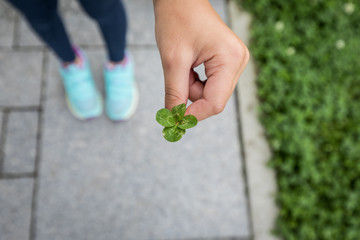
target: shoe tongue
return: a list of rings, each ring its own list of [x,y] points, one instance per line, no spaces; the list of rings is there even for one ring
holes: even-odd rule
[[[126,56],[125,59],[120,63],[116,63],[116,64],[109,62],[105,65],[106,69],[112,71],[110,70],[122,69],[126,68],[126,67],[128,63],[128,59]]]
[[[82,68],[82,65],[81,64],[73,63],[69,65],[64,68],[66,71],[75,71]]]
[[[68,72],[72,72],[76,70],[77,66],[76,68],[75,64],[71,64],[69,65],[65,67],[64,66],[64,70]]]
[[[115,64],[107,64],[106,67],[107,70],[110,71],[115,71],[121,69],[125,68],[124,67],[124,65],[118,64],[113,65]]]

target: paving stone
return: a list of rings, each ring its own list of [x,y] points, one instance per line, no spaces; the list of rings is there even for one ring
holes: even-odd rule
[[[13,42],[14,31],[15,21],[15,14],[14,10],[10,7],[8,3],[4,1],[0,1],[0,46],[12,46]]]
[[[31,28],[21,15],[20,16],[19,25],[19,29],[16,31],[19,31],[18,36],[19,36],[18,43],[21,46],[44,46],[44,45],[40,39],[38,37],[32,30]]]
[[[70,4],[75,1],[71,0],[60,0],[59,2],[59,6],[61,11],[65,11],[70,8]]]
[[[103,45],[102,37],[100,32],[95,22],[93,21],[82,12],[81,14],[70,12],[64,14],[66,26],[67,26],[71,39],[73,39],[74,44],[79,45]]]
[[[0,240],[8,240],[12,239],[21,240],[29,240],[29,235],[30,224],[31,210],[33,181],[33,179],[13,179],[9,180],[1,179],[0,182],[0,227]]]
[[[226,0],[209,0],[209,1],[212,5],[216,11],[222,19],[223,21],[227,23],[228,21],[227,17],[226,4]]]
[[[153,2],[145,0],[135,0],[137,1],[129,0],[123,1],[127,11],[128,23],[129,29],[127,38],[129,44],[150,45],[156,45],[155,36],[154,29],[155,31],[155,19],[153,9]]]
[[[9,115],[6,134],[5,149],[4,173],[18,173],[33,172],[34,168],[36,153],[36,149],[38,126],[38,112],[11,112]]]
[[[234,100],[232,98],[223,113],[200,123],[195,129],[190,129],[180,142],[170,143],[164,140],[161,133],[162,128],[154,119],[157,110],[163,107],[163,78],[159,54],[155,49],[133,50],[137,68],[136,76],[140,93],[140,104],[138,110],[132,120],[120,123],[113,123],[104,116],[87,122],[78,121],[71,116],[67,110],[59,77],[54,68],[50,69],[44,115],[43,145],[41,158],[38,199],[37,224],[37,239],[107,239],[184,239],[220,237],[249,237],[249,231],[246,204]],[[104,52],[92,50],[88,52],[97,84],[101,86],[101,71]],[[50,67],[55,66],[53,61]]]
[[[39,105],[41,85],[42,65],[42,59],[43,55],[41,52],[31,51],[0,51],[0,106],[30,106]]]

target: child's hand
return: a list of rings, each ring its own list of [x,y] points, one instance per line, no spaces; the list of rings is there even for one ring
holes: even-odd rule
[[[245,45],[225,24],[218,15],[207,0],[154,0],[154,5],[156,24],[156,38],[162,61],[165,80],[165,107],[169,109],[184,102],[185,104],[189,98],[193,103],[187,108],[186,115],[191,114],[196,116],[198,120],[202,120],[219,113],[222,112],[234,89],[238,80],[248,61],[249,57],[249,53]],[[201,63],[205,64],[207,79],[206,83],[200,82],[192,69]]]

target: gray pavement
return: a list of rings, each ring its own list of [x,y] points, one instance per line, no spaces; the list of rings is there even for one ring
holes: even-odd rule
[[[104,116],[87,122],[81,122],[72,117],[66,107],[63,90],[57,69],[58,63],[54,57],[31,32],[24,21],[0,0],[0,240],[97,239],[169,239],[235,239],[244,240],[252,238],[249,206],[244,175],[242,152],[239,136],[239,121],[236,98],[232,97],[223,113],[202,122],[195,128],[188,131],[179,143],[168,143],[161,136],[161,127],[154,119],[157,110],[163,106],[163,79],[160,58],[155,44],[152,0],[125,0],[130,26],[128,38],[129,47],[135,58],[137,80],[140,93],[139,109],[130,121],[115,124]],[[75,1],[61,0],[61,10],[73,41],[84,48],[89,57],[96,83],[103,93],[102,66],[106,55],[100,35],[95,24],[81,12]],[[227,19],[226,0],[212,0],[212,4],[223,19]]]

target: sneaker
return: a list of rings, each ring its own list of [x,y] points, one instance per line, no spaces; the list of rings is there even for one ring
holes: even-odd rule
[[[129,52],[126,52],[125,57],[124,63],[111,66],[105,66],[104,71],[105,86],[106,98],[106,111],[107,115],[111,120],[116,121],[121,121],[128,120],[135,112],[138,102],[138,92],[134,76],[134,66],[132,57]]]
[[[80,63],[73,63],[65,67],[61,66],[60,71],[64,88],[66,93],[66,101],[69,109],[73,115],[77,118],[81,120],[85,120],[97,117],[102,114],[102,101],[101,96],[96,89],[90,68],[90,66],[85,54],[82,50],[78,48],[74,48],[76,56],[80,59]]]

